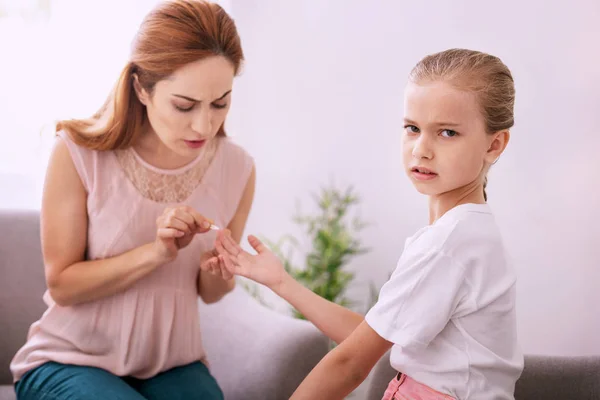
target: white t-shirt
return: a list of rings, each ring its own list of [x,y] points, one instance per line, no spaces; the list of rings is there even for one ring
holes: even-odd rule
[[[523,357],[517,341],[515,302],[516,292],[516,275],[511,266],[502,241],[500,233],[490,209],[487,204],[464,204],[451,209],[433,224],[422,229],[406,241],[405,249],[391,278],[381,289],[378,302],[367,314],[366,321],[379,335],[394,344],[391,354],[391,366],[419,382],[461,400],[513,400],[515,384],[523,369]]]

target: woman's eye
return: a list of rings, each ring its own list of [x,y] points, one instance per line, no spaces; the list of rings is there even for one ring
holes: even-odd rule
[[[419,133],[419,129],[416,126],[412,125],[405,125],[404,127],[407,132],[410,133]]]
[[[227,107],[227,103],[223,104],[214,103],[212,104],[213,108],[218,109],[222,109],[226,107]]]
[[[187,107],[183,107],[176,105],[173,106],[179,111],[182,112],[187,112],[191,111],[194,106],[194,105]]]
[[[447,137],[453,137],[458,135],[459,134],[455,131],[447,129],[446,129],[441,132],[442,136]]]

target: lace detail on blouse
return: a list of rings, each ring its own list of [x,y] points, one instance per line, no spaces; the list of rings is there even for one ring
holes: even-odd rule
[[[119,150],[115,151],[116,156],[123,171],[139,192],[145,197],[156,202],[163,203],[179,203],[185,201],[199,185],[213,160],[219,145],[220,139],[214,139],[208,141],[205,146],[203,153],[199,156],[199,160],[192,161],[190,169],[186,167],[181,168],[182,172],[177,174],[177,170],[172,171],[155,169],[151,169],[142,164],[132,149]]]

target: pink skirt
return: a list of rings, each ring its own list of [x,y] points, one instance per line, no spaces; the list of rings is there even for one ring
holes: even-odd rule
[[[418,382],[403,374],[399,374],[399,376],[394,377],[390,382],[385,392],[382,400],[455,400],[453,397],[436,391],[425,385]]]

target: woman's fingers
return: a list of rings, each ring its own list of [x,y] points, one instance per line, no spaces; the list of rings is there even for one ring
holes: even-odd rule
[[[198,232],[202,233],[206,232],[210,230],[210,226],[213,222],[209,219],[205,217],[197,211],[190,207],[188,207],[185,209],[187,213],[188,212],[193,219]]]
[[[187,233],[203,233],[210,230],[211,220],[207,218],[191,207],[187,206],[180,206],[172,208],[168,208],[164,210],[163,215],[158,219],[162,221],[163,227],[173,227],[182,230]],[[183,227],[180,223],[175,221],[179,221],[187,226],[187,229],[183,229]]]
[[[211,275],[216,276],[221,276],[225,280],[233,279],[234,273],[230,271],[226,265],[229,261],[225,261],[226,257],[220,255],[217,257],[213,257],[206,262],[206,269]],[[233,268],[232,264],[229,264],[230,268]]]
[[[161,238],[162,239],[166,239],[179,238],[185,235],[185,232],[176,229],[170,228],[159,228],[157,231],[157,237]]]
[[[203,261],[200,265],[200,269],[207,272],[210,272],[211,268],[214,266],[215,262],[218,259],[215,257],[211,257],[208,259]]]
[[[196,229],[196,223],[194,218],[190,211],[188,211],[188,207],[180,207],[173,209],[168,216],[174,219],[177,219],[183,222],[189,227],[191,233]]]

